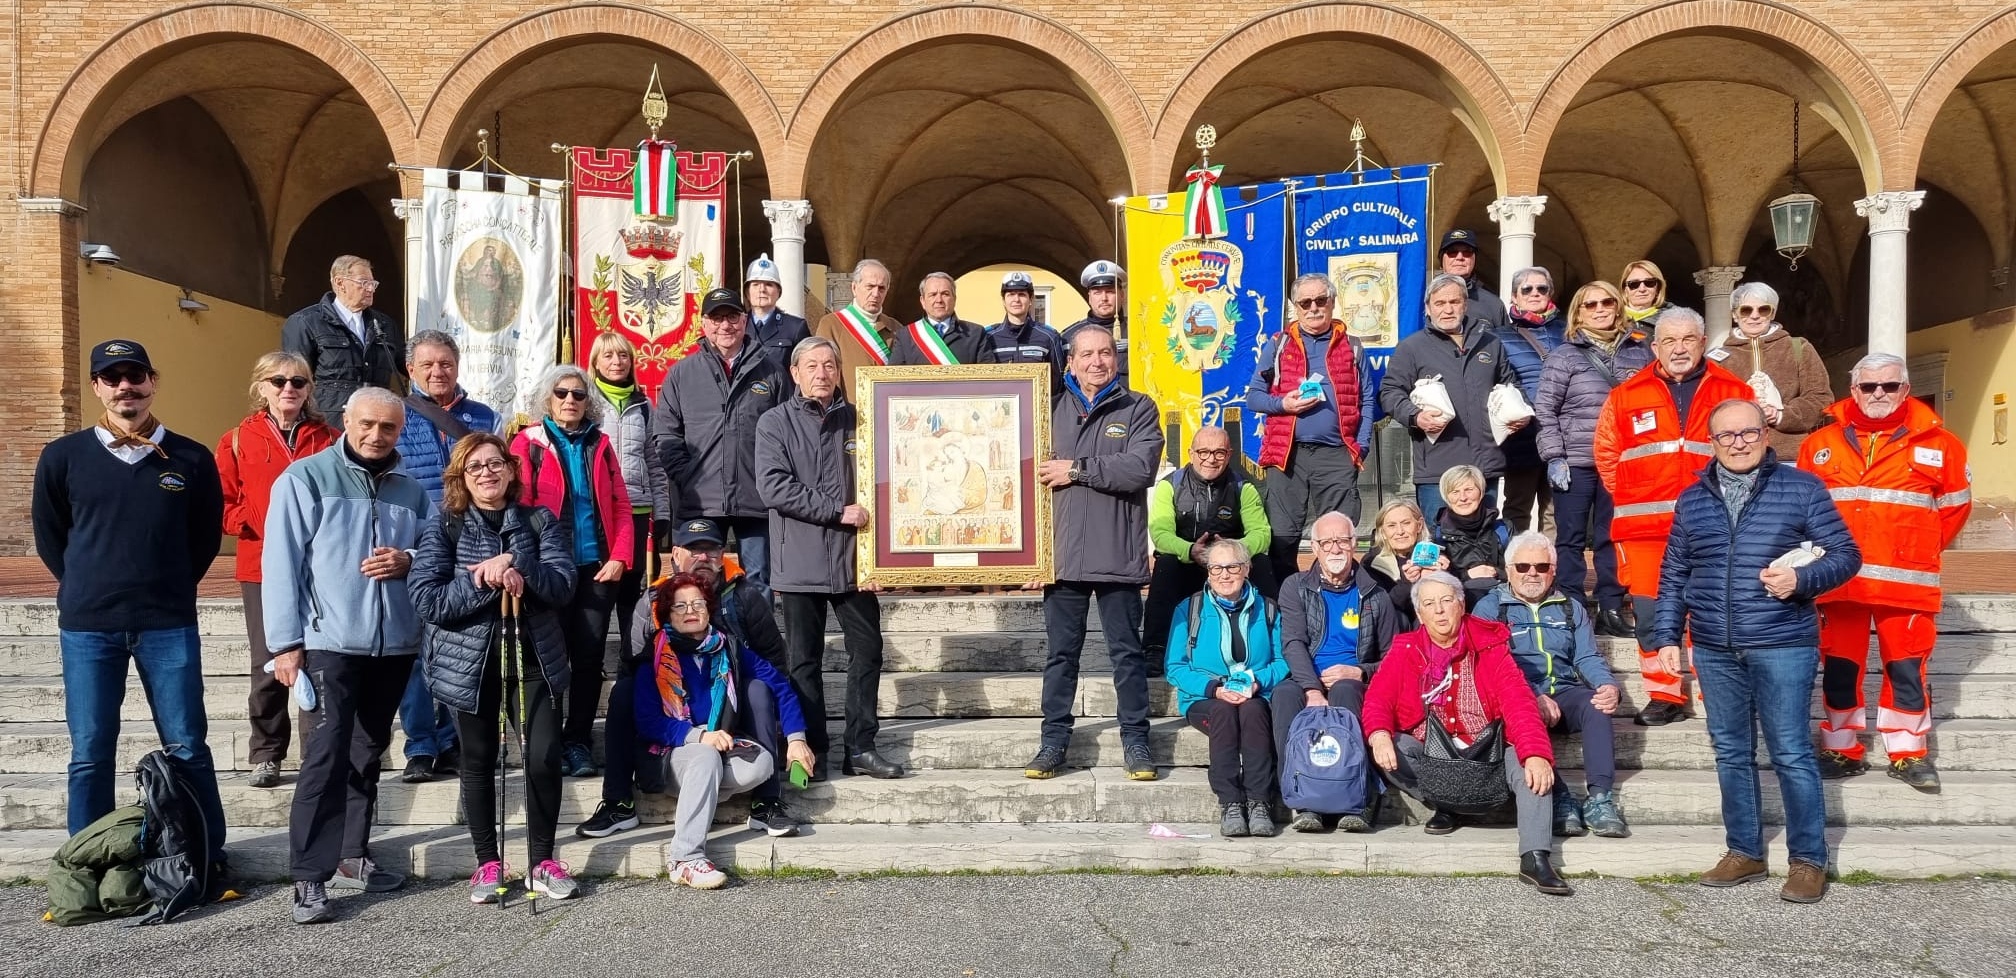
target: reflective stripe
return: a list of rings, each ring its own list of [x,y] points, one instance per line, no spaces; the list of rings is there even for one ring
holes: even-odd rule
[[[1861,501],[1903,505],[1929,509],[1936,505],[1932,494],[1862,486],[1844,486],[1830,490],[1830,494],[1836,502]]]
[[[1929,734],[1931,727],[1929,711],[1909,713],[1879,706],[1877,713],[1877,728],[1887,735],[1900,734],[1912,736],[1921,739]]]
[[[1820,745],[1822,749],[1846,753],[1860,744],[1856,730],[1832,728],[1823,724],[1820,731]]]
[[[1942,509],[1948,507],[1971,502],[1971,489],[1964,489],[1937,497],[1934,501],[1935,506]]]
[[[1621,453],[1619,457],[1619,461],[1629,461],[1638,458],[1662,454],[1676,453],[1684,450],[1685,442],[1677,439],[1668,441],[1652,442],[1629,449]]]
[[[1676,505],[1675,501],[1656,501],[1652,502],[1632,504],[1614,507],[1612,519],[1652,515],[1669,514],[1675,510]]]
[[[1855,576],[1877,581],[1933,587],[1939,587],[1941,582],[1940,574],[1933,572],[1914,571],[1905,569],[1864,563]]]

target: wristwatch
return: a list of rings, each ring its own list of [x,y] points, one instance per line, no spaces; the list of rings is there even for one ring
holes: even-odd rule
[[[1068,470],[1067,475],[1069,482],[1076,484],[1081,481],[1083,474],[1083,470],[1074,462]]]

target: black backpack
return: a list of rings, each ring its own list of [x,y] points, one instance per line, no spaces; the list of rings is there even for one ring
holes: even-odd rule
[[[154,902],[149,912],[133,921],[134,925],[165,923],[180,914],[211,901],[216,867],[212,863],[213,841],[199,801],[196,778],[188,763],[160,749],[141,758],[136,774],[144,816],[142,865],[145,889]]]

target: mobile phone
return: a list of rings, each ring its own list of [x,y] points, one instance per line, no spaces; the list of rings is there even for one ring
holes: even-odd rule
[[[804,789],[810,783],[810,773],[801,762],[794,760],[789,765],[787,778],[794,787]]]
[[[1442,555],[1441,547],[1431,541],[1421,541],[1415,546],[1411,555],[1411,563],[1421,568],[1432,568]]]

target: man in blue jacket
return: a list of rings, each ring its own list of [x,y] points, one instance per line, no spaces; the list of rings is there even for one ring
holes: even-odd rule
[[[1790,869],[1780,897],[1791,902],[1816,903],[1826,892],[1825,804],[1809,720],[1819,662],[1818,596],[1847,582],[1861,566],[1861,555],[1826,487],[1816,476],[1778,462],[1764,440],[1768,431],[1762,411],[1753,401],[1731,399],[1716,406],[1708,421],[1716,460],[1680,495],[1662,568],[1652,638],[1663,667],[1678,674],[1682,631],[1692,632],[1694,659],[1716,757],[1728,851],[1700,883],[1724,888],[1767,878],[1755,753],[1756,728],[1761,725],[1783,801]]]

